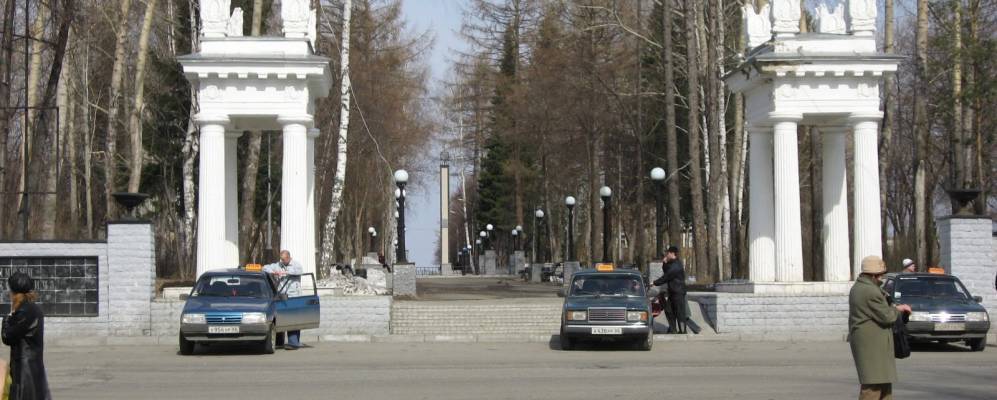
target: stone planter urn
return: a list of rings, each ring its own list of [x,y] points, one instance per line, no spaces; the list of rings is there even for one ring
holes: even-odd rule
[[[975,215],[972,205],[974,200],[978,197],[981,192],[981,189],[969,188],[960,188],[956,189],[948,189],[946,191],[952,201],[953,206],[952,215],[967,216]]]

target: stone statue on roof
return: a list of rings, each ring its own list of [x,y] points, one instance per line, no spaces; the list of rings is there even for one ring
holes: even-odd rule
[[[833,10],[830,10],[825,3],[818,4],[817,13],[817,30],[819,33],[834,34],[846,34],[846,26],[844,8],[842,3],[838,3]]]
[[[801,11],[800,0],[774,0],[771,2],[772,8],[772,31],[778,36],[782,34],[794,34],[799,32],[799,23],[801,16]]]
[[[200,6],[201,32],[204,37],[225,37],[229,20],[230,0],[200,0]]]
[[[848,16],[851,26],[851,32],[866,32],[869,36],[875,31],[875,27],[877,14],[876,4],[876,0],[847,0],[848,6]]]
[[[742,16],[744,23],[744,32],[748,48],[753,48],[766,42],[772,38],[772,28],[770,16],[771,10],[768,4],[764,5],[757,14],[753,6],[750,2],[745,4],[742,9]]]
[[[294,37],[305,38],[308,33],[308,25],[311,12],[309,4],[309,0],[282,0],[281,7],[281,14],[283,25],[283,32],[286,37]]]
[[[243,12],[242,8],[236,7],[233,11],[231,16],[228,21],[227,28],[227,36],[232,37],[239,37],[243,36],[244,21]]]

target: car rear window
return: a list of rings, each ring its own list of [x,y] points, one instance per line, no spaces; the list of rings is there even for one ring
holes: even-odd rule
[[[214,275],[210,276],[203,276],[198,282],[192,296],[228,297],[268,298],[273,296],[270,288],[266,281],[261,277],[244,275]]]
[[[620,296],[644,296],[644,289],[642,280],[638,276],[617,274],[606,274],[604,275],[592,275],[576,276],[572,282],[570,295],[575,296],[617,295]]]

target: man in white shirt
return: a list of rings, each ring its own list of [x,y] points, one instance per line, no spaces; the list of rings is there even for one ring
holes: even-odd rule
[[[286,282],[287,288],[285,292],[289,297],[295,297],[300,295],[300,277],[303,272],[302,266],[297,261],[292,260],[288,250],[282,250],[280,254],[280,261],[264,266],[263,271],[277,276],[281,282]],[[286,350],[295,350],[301,346],[300,339],[300,330],[287,331],[288,340],[284,347]]]

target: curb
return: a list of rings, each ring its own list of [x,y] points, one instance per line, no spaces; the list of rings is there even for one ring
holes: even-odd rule
[[[306,343],[324,342],[329,343],[547,343],[557,340],[557,334],[530,334],[512,335],[490,334],[442,335],[372,335],[355,334],[351,335],[329,335],[315,336],[303,335],[301,339]],[[654,341],[659,342],[779,342],[802,343],[845,342],[846,335],[787,334],[783,333],[763,334],[728,334],[685,335],[655,334]],[[132,336],[130,337],[113,337],[91,338],[87,337],[57,338],[47,341],[47,345],[54,347],[142,346],[161,345],[176,346],[177,336]],[[991,333],[987,336],[990,347],[997,345],[997,334]]]

